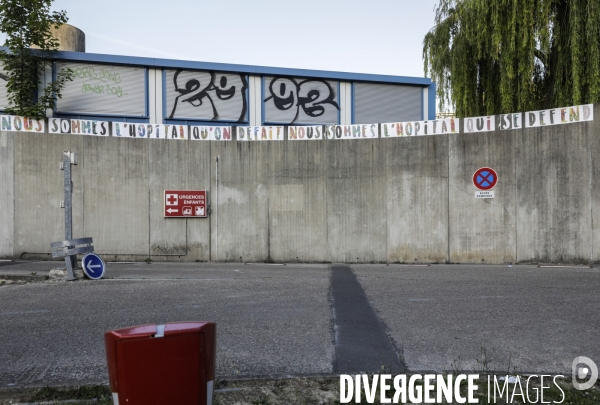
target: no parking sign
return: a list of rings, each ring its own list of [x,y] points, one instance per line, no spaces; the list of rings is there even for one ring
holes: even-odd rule
[[[482,167],[475,172],[473,176],[473,183],[480,191],[476,192],[475,195],[476,198],[494,198],[494,191],[491,191],[493,187],[497,184],[498,176],[496,172],[492,169],[488,167]]]

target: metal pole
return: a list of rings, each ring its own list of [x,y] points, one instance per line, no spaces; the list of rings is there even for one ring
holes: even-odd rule
[[[64,152],[63,160],[64,178],[64,205],[65,213],[64,211],[65,229],[65,240],[72,240],[72,191],[73,186],[71,176],[71,165],[70,152]],[[68,280],[75,280],[76,278],[74,271],[77,267],[77,259],[75,255],[68,255],[64,257],[67,269],[67,276]]]
[[[68,152],[65,152],[63,161],[64,175],[64,205],[65,213],[64,217],[65,223],[65,240],[72,240],[72,191],[71,168],[71,161]]]
[[[215,207],[215,223],[216,245],[216,261],[219,261],[218,254],[218,204],[219,188],[218,190],[219,185],[218,176],[218,155],[216,158],[216,194],[215,198],[216,202]]]

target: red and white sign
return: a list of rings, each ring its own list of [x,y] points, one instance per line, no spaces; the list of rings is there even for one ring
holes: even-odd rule
[[[207,217],[206,190],[165,190],[164,195],[164,217]]]

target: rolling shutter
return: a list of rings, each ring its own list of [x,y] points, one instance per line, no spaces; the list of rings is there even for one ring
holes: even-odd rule
[[[75,73],[74,80],[67,83],[62,92],[62,98],[57,99],[57,112],[62,113],[67,113],[97,115],[146,116],[146,68],[64,62],[56,62],[57,73],[62,69],[71,68]]]
[[[354,123],[359,124],[414,121],[422,120],[423,87],[413,86],[364,83],[355,83],[354,88]]]

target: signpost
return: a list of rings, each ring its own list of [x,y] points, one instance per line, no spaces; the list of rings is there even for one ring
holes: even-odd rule
[[[89,253],[82,258],[82,267],[85,274],[88,278],[95,280],[102,278],[104,274],[105,270],[105,264],[101,258],[97,255],[93,253]]]
[[[494,191],[491,191],[497,183],[498,179],[497,173],[492,169],[488,167],[482,167],[475,172],[473,176],[473,183],[475,187],[482,191],[475,192],[475,198],[494,198]]]
[[[64,217],[65,223],[65,240],[51,243],[52,258],[65,257],[66,273],[68,281],[73,281],[77,279],[74,269],[77,269],[77,254],[91,254],[94,250],[92,237],[87,237],[75,239],[72,238],[72,201],[73,185],[71,177],[71,165],[77,165],[77,154],[66,150],[63,155],[63,160],[60,165],[60,169],[64,171],[64,199],[61,203],[61,207],[65,209],[65,213]],[[98,256],[94,255],[102,264],[102,274],[98,278],[102,277],[104,270],[104,264]],[[83,262],[81,263],[84,268],[84,272],[88,274]],[[93,270],[98,267],[92,267]],[[88,275],[91,278],[95,278]]]
[[[164,190],[164,217],[190,217],[203,218],[207,217],[206,190]]]
[[[60,169],[64,171],[64,199],[61,203],[61,207],[65,209],[64,221],[65,223],[65,240],[60,242],[55,242],[51,243],[52,253],[53,257],[65,257],[67,273],[67,279],[71,281],[76,280],[74,271],[77,267],[76,255],[80,253],[87,253],[87,251],[93,251],[92,242],[91,238],[85,240],[81,239],[73,240],[72,235],[72,202],[73,184],[71,178],[71,165],[77,165],[78,161],[77,154],[66,150],[63,154],[63,160],[60,164]],[[78,244],[82,247],[77,248]]]

